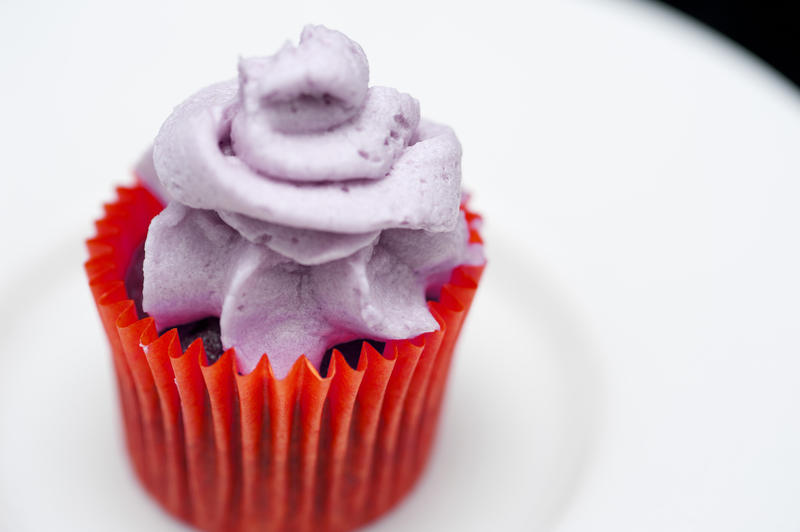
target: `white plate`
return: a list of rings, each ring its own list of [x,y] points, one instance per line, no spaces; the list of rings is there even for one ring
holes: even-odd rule
[[[12,101],[0,139],[6,149],[4,190],[10,199],[0,211],[5,249],[14,251],[0,262],[0,354],[0,530],[182,530],[139,489],[124,456],[108,354],[81,268],[83,239],[113,183],[126,182],[127,169],[174,104],[205,83],[231,76],[235,53],[268,53],[309,19],[349,31],[368,51],[374,82],[405,88],[420,99],[424,112],[455,127],[465,147],[465,181],[475,192],[475,206],[486,214],[490,264],[461,343],[451,379],[438,443],[427,473],[407,501],[369,530],[726,530],[797,530],[800,526],[800,386],[800,252],[796,243],[800,219],[800,99],[795,89],[733,45],[683,19],[644,4],[599,1],[538,3],[528,8],[502,0],[491,7],[406,1],[389,24],[378,3],[331,5],[298,2],[280,9],[231,3],[225,10],[194,2],[191,8],[140,2],[122,14],[103,3],[79,2],[50,7],[44,19],[34,5],[0,5],[0,63],[19,76],[0,88],[2,101]]]

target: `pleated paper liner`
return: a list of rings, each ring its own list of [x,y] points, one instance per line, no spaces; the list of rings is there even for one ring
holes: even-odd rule
[[[412,487],[425,465],[433,440],[454,345],[477,287],[483,267],[459,266],[443,288],[439,300],[428,304],[441,329],[413,339],[387,342],[382,354],[364,341],[356,370],[335,349],[325,378],[302,356],[284,379],[276,379],[265,356],[250,374],[238,373],[232,349],[209,366],[200,339],[182,352],[176,330],[159,335],[151,318],[140,319],[122,281],[135,249],[144,241],[150,219],[163,208],[144,187],[118,188],[118,201],[105,206],[105,216],[96,223],[97,235],[87,242],[90,257],[85,266],[96,304],[111,347],[121,403],[126,442],[135,471],[148,491],[171,513],[201,529],[217,531],[350,530],[386,512]],[[472,242],[480,242],[475,215],[467,210]]]

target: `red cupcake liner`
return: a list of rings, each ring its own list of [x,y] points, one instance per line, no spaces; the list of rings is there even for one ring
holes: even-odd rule
[[[111,347],[121,403],[126,444],[136,473],[148,491],[171,513],[201,529],[217,531],[350,530],[382,514],[406,494],[424,469],[433,441],[454,345],[475,292],[484,267],[462,266],[455,269],[437,301],[428,304],[441,329],[409,340],[388,341],[382,354],[364,342],[357,368],[353,370],[336,349],[324,379],[303,355],[283,379],[276,378],[265,355],[250,374],[238,373],[233,350],[226,351],[217,362],[209,365],[200,339],[183,352],[175,329],[159,336],[152,318],[140,319],[122,281],[135,249],[144,241],[150,221],[163,207],[144,187],[117,188],[118,200],[105,206],[105,216],[96,222],[97,236],[87,241],[90,258],[85,265],[94,298]],[[471,242],[481,242],[477,230],[471,229]],[[466,210],[471,228],[476,215]]]

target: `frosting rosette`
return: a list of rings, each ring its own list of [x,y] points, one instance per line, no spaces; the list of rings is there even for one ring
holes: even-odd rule
[[[324,352],[333,345],[361,338],[380,340],[411,338],[439,327],[427,307],[426,298],[433,298],[456,265],[484,263],[480,245],[468,243],[468,227],[460,208],[461,148],[451,128],[421,120],[418,101],[394,89],[369,85],[369,67],[361,47],[341,33],[319,26],[305,27],[297,46],[288,43],[271,57],[240,59],[238,79],[208,86],[177,107],[162,127],[154,143],[151,172],[140,172],[145,182],[157,180],[166,208],[151,222],[145,245],[143,307],[162,329],[213,316],[219,318],[222,346],[235,348],[239,369],[249,372],[266,352],[277,376],[285,375],[298,356],[305,355],[319,368]]]

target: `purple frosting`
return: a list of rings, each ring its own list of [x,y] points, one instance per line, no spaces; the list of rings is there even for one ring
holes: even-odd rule
[[[468,225],[459,210],[461,148],[451,129],[419,119],[419,103],[408,95],[386,87],[368,87],[368,64],[362,49],[344,35],[319,25],[304,28],[298,47],[287,44],[273,57],[240,59],[238,80],[211,85],[178,106],[162,127],[154,143],[153,166],[139,165],[140,176],[169,204],[151,223],[145,247],[143,306],[162,329],[209,316],[219,316],[223,346],[235,348],[240,370],[248,372],[266,352],[277,376],[284,376],[301,353],[319,368],[324,351],[332,345],[359,338],[388,339],[410,338],[438,328],[427,308],[425,295],[434,296],[456,265],[483,263],[481,246],[468,244]]]

